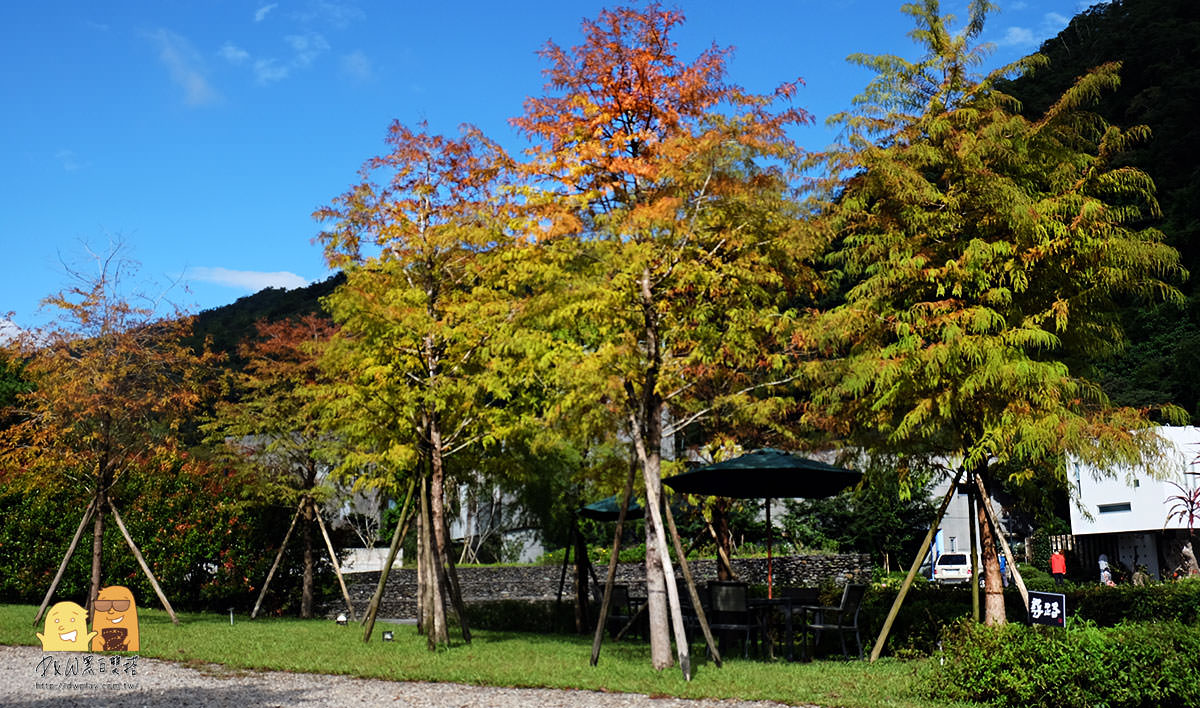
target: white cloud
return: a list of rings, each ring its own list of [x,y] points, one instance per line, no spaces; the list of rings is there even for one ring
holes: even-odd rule
[[[304,67],[310,65],[315,58],[329,49],[330,45],[320,33],[308,32],[302,35],[290,35],[284,38],[295,53],[293,66]]]
[[[57,151],[55,155],[62,167],[64,171],[71,172],[76,171],[86,166],[72,150],[63,148]]]
[[[312,0],[304,11],[296,13],[295,17],[302,22],[318,24],[324,26],[331,25],[342,30],[352,22],[363,19],[365,16],[362,10],[347,3],[333,2],[326,0]]]
[[[230,42],[226,42],[218,51],[218,55],[230,63],[236,65],[244,64],[250,57],[249,52],[234,45]]]
[[[369,58],[361,51],[357,50],[349,54],[345,55],[341,58],[341,69],[343,74],[352,79],[361,82],[367,81],[371,79],[373,75],[373,67]]]
[[[1034,33],[1029,28],[1019,27],[1009,27],[1002,38],[996,42],[998,46],[1010,46],[1023,47],[1035,45]]]
[[[262,22],[270,12],[279,5],[276,3],[271,3],[260,8],[255,12],[254,19],[255,22]]]
[[[209,84],[203,72],[203,64],[198,54],[184,37],[161,28],[149,35],[159,46],[159,57],[168,70],[172,80],[184,90],[185,103],[192,106],[201,106],[214,103],[219,100],[219,95]]]
[[[253,68],[255,76],[257,82],[263,85],[282,80],[288,76],[290,71],[289,67],[281,64],[276,59],[259,59],[254,62]]]
[[[255,292],[270,287],[292,289],[307,286],[310,281],[298,275],[287,271],[269,272],[235,270],[218,267],[193,267],[188,269],[184,275],[186,279],[204,282]]]
[[[21,328],[9,319],[5,318],[0,318],[0,344],[4,344],[17,338],[22,332]]]
[[[1043,22],[1044,27],[1052,31],[1057,31],[1069,24],[1070,18],[1055,12],[1049,12],[1044,15]]]

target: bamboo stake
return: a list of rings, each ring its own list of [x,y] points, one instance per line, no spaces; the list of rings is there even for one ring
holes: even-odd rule
[[[323,537],[332,564],[344,599],[346,603],[350,621],[355,621],[353,606],[345,584],[341,568],[319,509],[317,509],[315,503],[309,502],[313,504],[314,514],[317,518],[319,528]]]
[[[270,569],[264,583],[250,616],[252,620],[256,617],[271,581],[279,565],[291,535],[302,511],[304,503],[303,497],[298,505],[294,515],[282,542],[273,564]]]
[[[1014,580],[1022,597],[1025,608],[1029,607],[1028,591],[1014,558],[1010,547],[1005,536],[1001,531],[999,523],[981,479],[977,476],[976,481],[982,500],[982,504],[986,516],[995,536],[1000,540],[1002,551],[1008,559],[1008,566],[1012,569]]]
[[[881,653],[891,628],[906,595],[919,569],[921,562],[928,551],[933,538],[953,496],[962,473],[961,468],[956,474],[930,527],[918,551],[911,567],[890,610],[870,655],[869,661],[873,662],[877,660]]]
[[[174,624],[178,625],[179,621],[153,573],[126,528],[110,497],[108,501],[108,506],[113,515],[117,525],[139,564],[149,580],[158,598]]]
[[[680,567],[690,594],[705,641],[717,667],[722,667],[722,661],[715,641],[712,635],[694,580],[687,562],[669,504],[668,502],[664,507],[667,524],[673,540],[674,546],[680,562]]]
[[[62,578],[69,562],[82,536],[84,529],[94,513],[95,507],[95,497],[89,503],[66,553],[35,617],[33,624],[37,626]]]
[[[636,466],[632,463],[627,477],[624,492],[615,530],[614,538],[598,620],[594,636],[590,664],[595,667],[598,663],[604,628],[606,624],[611,602],[612,587],[615,579],[624,524],[632,496]]]
[[[401,510],[389,549],[388,556],[385,565],[381,570],[379,582],[369,604],[367,613],[363,620],[365,625],[363,641],[368,642],[372,633],[378,610],[389,574],[400,546],[409,529],[412,514],[409,508],[415,484],[415,478],[410,480],[404,504]]]

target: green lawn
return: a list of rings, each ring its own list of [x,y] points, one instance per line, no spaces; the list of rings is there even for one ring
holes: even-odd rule
[[[873,665],[855,661],[825,660],[806,664],[729,659],[721,669],[710,663],[697,645],[693,681],[685,682],[677,668],[657,673],[649,667],[648,648],[639,642],[605,643],[598,668],[589,666],[591,638],[487,631],[477,631],[470,645],[457,641],[449,649],[430,654],[412,626],[377,625],[375,637],[368,645],[361,642],[361,629],[356,623],[343,628],[328,620],[262,619],[251,621],[239,615],[231,627],[228,615],[182,613],[179,626],[173,626],[163,611],[140,608],[141,648],[137,655],[188,663],[218,663],[235,668],[340,674],[394,680],[419,680],[499,686],[568,688],[701,698],[767,699],[788,703],[814,703],[823,706],[876,706],[917,707],[931,704],[914,694],[925,661],[882,660]],[[32,620],[37,608],[29,605],[0,605],[0,644],[38,645]],[[381,627],[395,630],[395,642],[379,642]]]

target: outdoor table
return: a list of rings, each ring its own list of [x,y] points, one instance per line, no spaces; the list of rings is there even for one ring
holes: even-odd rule
[[[800,631],[802,635],[805,631],[803,606],[812,602],[808,598],[790,597],[785,597],[768,598],[750,598],[747,603],[752,612],[756,615],[765,640],[770,642],[768,629],[770,621],[777,612],[783,615],[784,621],[786,644],[786,659],[790,661],[794,660],[795,614],[799,613]],[[801,645],[801,659],[806,661],[806,642]]]

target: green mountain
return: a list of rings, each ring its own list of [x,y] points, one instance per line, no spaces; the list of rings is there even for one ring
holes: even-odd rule
[[[1145,170],[1155,182],[1162,211],[1162,219],[1153,225],[1165,232],[1167,242],[1180,252],[1184,266],[1192,273],[1191,279],[1179,285],[1189,300],[1186,305],[1149,308],[1131,303],[1123,317],[1131,344],[1122,355],[1098,366],[1101,382],[1116,404],[1151,405],[1172,402],[1188,410],[1194,423],[1200,422],[1200,333],[1200,165],[1200,124],[1195,115],[1200,103],[1200,4],[1198,0],[1118,0],[1096,5],[1076,16],[1060,34],[1041,45],[1040,52],[1050,60],[1048,67],[1010,82],[1003,88],[1020,100],[1027,115],[1036,117],[1079,76],[1098,64],[1121,61],[1121,89],[1103,98],[1098,111],[1108,121],[1123,128],[1135,125],[1149,125],[1153,138],[1125,157],[1127,163]]]
[[[232,368],[240,367],[240,359],[236,352],[241,342],[255,335],[255,322],[264,319],[270,321],[299,317],[307,314],[324,312],[320,300],[329,294],[346,279],[340,272],[325,280],[298,289],[267,288],[253,294],[239,298],[231,304],[203,311],[197,315],[193,329],[198,342],[211,336],[212,348],[227,355]]]

